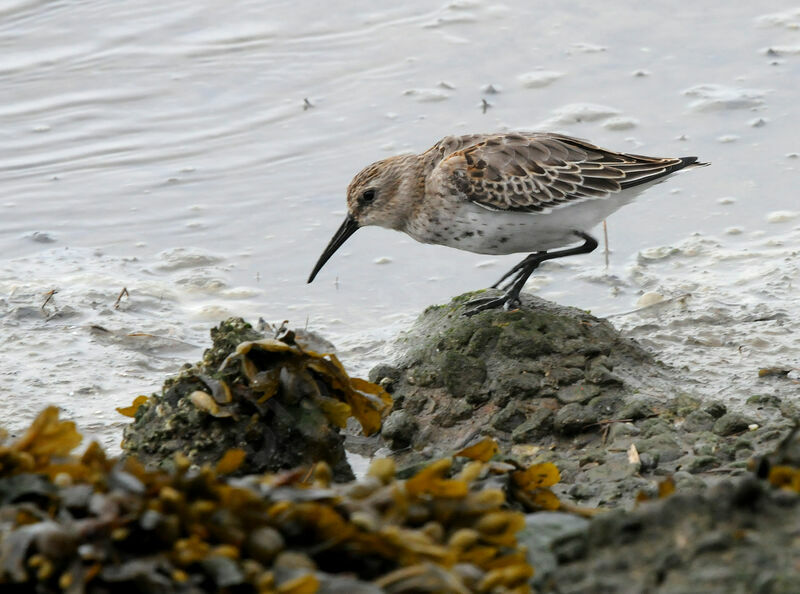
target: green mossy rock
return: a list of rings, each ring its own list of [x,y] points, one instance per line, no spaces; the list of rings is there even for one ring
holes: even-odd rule
[[[516,311],[491,310],[469,317],[462,315],[472,294],[456,297],[449,305],[428,308],[398,343],[405,351],[396,365],[380,365],[370,375],[371,380],[391,387],[397,410],[405,410],[425,425],[433,422],[443,430],[440,435],[444,443],[450,443],[473,430],[490,435],[502,443],[520,442],[522,435],[544,435],[543,427],[565,436],[581,430],[604,417],[612,418],[619,404],[635,398],[624,382],[625,370],[656,367],[652,357],[634,342],[623,338],[609,323],[580,310],[557,305],[526,295],[522,306]],[[588,404],[603,395],[605,410]],[[573,404],[561,416],[559,410]],[[581,407],[570,416],[569,410]],[[427,433],[418,433],[420,437],[428,438]],[[390,441],[398,443],[394,433]],[[405,449],[409,440],[401,440]]]

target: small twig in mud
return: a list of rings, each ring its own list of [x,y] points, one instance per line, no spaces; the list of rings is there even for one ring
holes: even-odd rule
[[[628,460],[630,464],[641,464],[641,459],[637,448],[636,447],[635,443],[631,443],[629,449],[627,450]]]
[[[149,338],[168,341],[178,344],[186,345],[194,348],[198,348],[198,345],[176,338],[165,336],[156,335],[144,332],[130,332],[123,335],[130,338]],[[92,326],[91,329],[101,330],[107,332],[112,332],[99,326]]]
[[[589,425],[590,426],[602,426],[600,425],[607,426],[615,423],[626,422],[632,422],[635,420],[632,418],[624,418],[622,419],[607,419],[596,422]],[[651,416],[656,416],[655,414]]]
[[[274,337],[276,340],[283,333],[288,329],[287,326],[289,322],[288,320],[283,320],[280,326],[276,331]]]
[[[59,290],[53,289],[45,293],[45,301],[42,303],[41,308],[43,312],[45,307],[50,301],[51,301],[53,297],[58,291]]]
[[[681,301],[686,299],[692,297],[692,293],[686,293],[667,299],[629,311],[607,315],[606,318],[620,317],[642,312],[648,310],[657,308],[677,301]]]
[[[607,440],[608,433],[612,424],[616,423],[627,422],[633,422],[633,418],[627,418],[623,419],[614,419],[602,420],[588,426],[603,426],[602,441],[605,444]]]
[[[768,367],[766,368],[762,368],[758,370],[758,376],[759,378],[771,376],[789,376],[787,375],[796,369],[788,367]]]
[[[311,478],[312,478],[314,471],[314,466],[310,466],[307,471],[302,478],[300,482],[305,484],[309,483]]]
[[[114,305],[114,309],[119,309],[120,304],[121,300],[124,296],[129,298],[129,294],[127,288],[123,287],[116,300]]]
[[[314,107],[314,106],[307,97],[303,99],[303,110],[305,111],[309,109]]]
[[[603,222],[604,245],[604,249],[605,267],[607,271],[609,267],[609,258],[610,252],[609,248],[608,235],[607,221],[605,219]]]
[[[588,519],[605,512],[609,510],[598,508],[591,508],[579,506],[567,502],[559,501],[559,510],[569,513],[572,513]]]
[[[470,442],[480,434],[480,429],[478,428],[472,430],[458,443],[456,447],[456,451],[462,450],[468,446]]]

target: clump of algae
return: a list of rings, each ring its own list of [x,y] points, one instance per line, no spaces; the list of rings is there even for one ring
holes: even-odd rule
[[[345,484],[333,484],[331,469],[325,462],[285,472],[230,478],[245,459],[242,450],[228,450],[215,466],[193,467],[185,456],[177,454],[170,469],[148,470],[132,456],[122,460],[109,459],[95,442],[80,457],[71,453],[82,439],[72,422],[60,420],[56,408],[43,411],[24,435],[14,443],[0,442],[0,584],[31,587],[40,592],[105,592],[111,590],[161,592],[248,592],[298,594],[334,588],[368,587],[389,592],[528,592],[533,569],[515,537],[524,524],[523,510],[557,504],[555,497],[542,496],[558,478],[558,470],[548,464],[527,468],[496,459],[497,446],[491,439],[435,462],[405,480],[398,480],[393,460],[376,459],[363,479]]]
[[[302,339],[290,330],[281,329],[271,337],[257,331],[238,317],[222,323],[211,331],[212,345],[205,353],[202,361],[186,368],[177,376],[166,381],[160,394],[138,397],[131,406],[119,409],[122,414],[134,417],[134,422],[125,429],[123,448],[149,466],[170,464],[175,453],[181,452],[196,464],[214,464],[227,449],[237,448],[246,452],[239,473],[273,471],[324,461],[330,465],[337,480],[348,480],[353,476],[346,461],[341,430],[351,417],[359,422],[365,435],[371,435],[380,430],[382,419],[391,409],[392,399],[381,386],[349,376],[335,354],[319,350],[312,339]]]

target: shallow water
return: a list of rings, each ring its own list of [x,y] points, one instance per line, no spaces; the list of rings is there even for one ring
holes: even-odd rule
[[[182,363],[199,358],[211,324],[231,314],[318,329],[342,349],[346,364],[362,374],[383,355],[385,342],[425,306],[494,282],[517,258],[489,257],[418,244],[401,234],[375,228],[362,230],[329,262],[313,285],[304,284],[311,267],[344,215],[344,191],[352,175],[371,161],[403,151],[422,151],[445,134],[532,128],[566,132],[614,149],[658,155],[698,155],[713,166],[675,176],[609,219],[609,267],[602,252],[546,265],[528,287],[544,297],[606,315],[632,311],[645,291],[671,298],[691,292],[691,314],[663,307],[611,319],[677,365],[688,364],[712,387],[740,377],[722,397],[735,399],[763,386],[782,391],[791,383],[753,383],[751,372],[764,362],[798,367],[798,348],[792,333],[756,331],[733,312],[781,312],[789,330],[800,312],[797,287],[799,130],[800,7],[788,2],[665,4],[454,1],[437,6],[421,0],[381,6],[351,0],[321,14],[315,4],[286,2],[90,1],[9,0],[0,9],[0,191],[0,420],[17,431],[47,402],[56,402],[89,433],[110,445],[118,443],[123,419],[113,409],[153,390]],[[697,346],[689,338],[724,335],[723,346]],[[757,359],[736,359],[739,342]],[[130,294],[113,307],[123,286]],[[668,258],[650,258],[660,246]],[[672,317],[649,319],[657,309]],[[718,309],[716,298],[734,304]]]

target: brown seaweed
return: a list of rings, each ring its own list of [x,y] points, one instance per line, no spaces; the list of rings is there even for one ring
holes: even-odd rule
[[[544,487],[552,478],[504,464],[506,489],[498,488],[498,465],[477,460],[441,459],[406,480],[398,480],[392,460],[376,459],[362,481],[333,485],[331,469],[324,463],[288,472],[225,479],[241,465],[245,452],[230,449],[215,466],[192,469],[190,459],[177,454],[170,471],[147,469],[132,457],[122,461],[109,459],[95,442],[79,457],[70,453],[81,440],[72,422],[59,420],[57,408],[46,408],[21,438],[10,445],[0,441],[0,493],[14,493],[3,498],[0,520],[0,584],[27,585],[42,592],[104,592],[114,587],[163,592],[229,591],[297,594],[316,591],[326,583],[345,579],[393,592],[527,592],[533,570],[515,537],[524,524],[523,514],[512,509],[506,493],[513,484],[517,490]],[[526,482],[514,479],[514,472],[538,477]],[[481,452],[494,450],[493,444],[483,444]]]
[[[281,470],[321,461],[329,462],[337,480],[348,480],[353,476],[345,457],[342,432],[351,416],[358,421],[366,435],[372,435],[380,429],[383,418],[391,409],[392,399],[382,387],[358,378],[349,377],[336,355],[325,351],[331,347],[318,338],[283,328],[274,337],[264,335],[239,318],[231,318],[210,331],[213,343],[198,364],[184,367],[179,375],[166,381],[160,394],[138,397],[130,407],[120,408],[119,412],[133,418],[134,422],[125,429],[123,448],[150,466],[169,464],[175,452],[182,452],[195,464],[216,464],[224,451],[233,448],[245,450],[245,458],[238,474]]]

